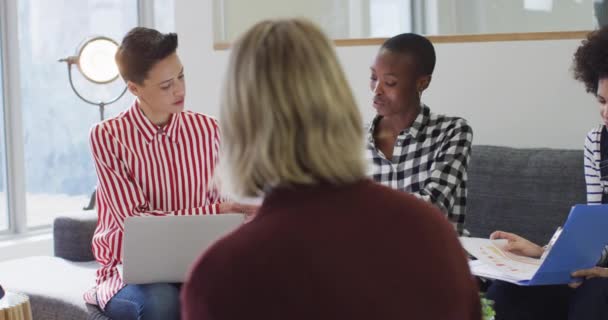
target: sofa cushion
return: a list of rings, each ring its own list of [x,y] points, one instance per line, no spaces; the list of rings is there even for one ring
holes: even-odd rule
[[[96,213],[93,209],[92,211],[80,211],[70,214],[64,214],[63,216],[57,217],[54,221],[53,229],[54,255],[71,261],[82,262],[95,260],[92,252],[91,243],[94,231],[96,227],[97,217]]]
[[[573,204],[586,203],[585,186],[583,171],[583,150],[537,149],[525,149],[480,145],[473,146],[471,160],[468,171],[468,185],[467,214],[465,226],[470,232],[472,236],[487,237],[495,230],[502,230],[517,233],[541,245],[547,242],[557,227],[563,224]]]
[[[100,319],[108,319],[100,316],[95,306],[87,305],[83,299],[83,293],[94,285],[96,271],[99,266],[97,262],[71,262],[61,258],[44,256],[37,256],[7,261],[0,263],[0,283],[6,290],[24,293],[30,296],[33,318],[39,320],[53,320],[57,319],[70,320],[95,318]]]

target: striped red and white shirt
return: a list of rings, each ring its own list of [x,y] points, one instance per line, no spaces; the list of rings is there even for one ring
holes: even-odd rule
[[[84,294],[84,298],[87,303],[98,304],[103,310],[107,303],[124,285],[117,268],[122,262],[122,246],[125,217],[130,216],[194,215],[218,213],[218,207],[223,200],[216,188],[210,186],[210,182],[219,157],[219,128],[216,120],[204,115],[187,111],[172,115],[168,123],[163,128],[155,125],[143,114],[136,101],[130,108],[116,117],[95,125],[91,130],[90,143],[98,178],[97,197],[98,222],[92,241],[93,254],[101,265],[97,273],[96,286]]]

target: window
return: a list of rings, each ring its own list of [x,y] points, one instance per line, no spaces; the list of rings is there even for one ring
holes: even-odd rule
[[[410,0],[372,0],[369,2],[370,8],[369,12],[370,24],[370,37],[390,37],[405,32],[412,32],[412,16],[411,7],[412,5]]]
[[[174,0],[154,0],[154,20],[155,28],[161,32],[165,33],[170,32],[175,32],[175,5]]]
[[[65,63],[57,63],[58,59],[73,55],[83,41],[98,35],[110,37],[119,42],[127,31],[138,25],[153,26],[163,32],[175,31],[174,0],[57,0],[52,2],[43,0],[0,0],[0,84],[0,233],[22,233],[32,229],[50,226],[55,217],[74,211],[81,211],[89,202],[97,181],[88,141],[90,127],[100,120],[98,107],[89,105],[79,99],[70,88]],[[109,85],[96,85],[85,80],[77,69],[73,67],[74,84],[82,95],[91,100],[107,101],[115,97],[125,88],[121,79]],[[128,93],[116,103],[106,107],[105,118],[114,117],[132,104],[133,97]],[[8,122],[8,117],[22,121]],[[19,182],[11,187],[12,178]]]
[[[91,194],[95,187],[97,179],[89,148],[88,137],[90,127],[100,120],[98,107],[82,102],[70,88],[65,63],[58,63],[57,59],[76,54],[80,42],[91,36],[102,35],[112,38],[119,42],[127,31],[138,24],[138,3],[134,0],[58,0],[54,1],[38,0],[18,0],[18,4],[21,90],[21,111],[23,121],[26,197],[27,227],[50,225],[55,217],[71,211],[78,211],[87,205]],[[125,84],[119,79],[108,85],[96,85],[85,80],[73,66],[74,83],[82,95],[92,100],[107,101],[120,93]],[[118,114],[133,102],[133,97],[127,94],[117,102],[106,107],[105,118]]]
[[[100,118],[98,107],[87,104],[79,99],[70,87],[65,63],[57,63],[58,59],[74,55],[84,40],[100,35],[109,37],[119,42],[127,31],[138,25],[151,25],[163,32],[174,31],[174,0],[0,0],[0,33],[3,37],[0,46],[0,233],[22,233],[29,230],[49,226],[56,216],[76,211],[81,211],[89,202],[97,181],[88,141],[89,130]],[[74,83],[80,93],[90,100],[107,101],[117,96],[125,87],[121,79],[107,85],[99,85],[86,81],[74,65],[72,66]],[[133,98],[128,92],[122,99],[105,108],[105,118],[114,117],[132,104]],[[11,124],[10,132],[5,119],[9,117],[22,120]],[[19,182],[10,188],[10,177]],[[6,91],[9,83],[14,90]],[[11,48],[11,55],[7,55],[7,48]]]

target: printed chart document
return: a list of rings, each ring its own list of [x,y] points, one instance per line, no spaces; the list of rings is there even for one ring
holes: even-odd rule
[[[576,205],[572,209],[564,226],[553,238],[548,249],[541,259],[537,259],[520,256],[503,250],[507,240],[495,240],[461,237],[460,241],[466,251],[479,260],[470,261],[471,272],[477,276],[501,280],[521,285],[537,285],[566,284],[573,280],[570,275],[574,271],[593,267],[601,257],[602,250],[608,242],[608,205]]]
[[[493,240],[478,238],[463,238],[460,239],[463,246],[468,253],[478,259],[469,262],[472,273],[477,276],[501,280],[517,284],[522,281],[530,280],[538,270],[541,264],[541,260],[537,259],[519,256],[503,250],[506,240]]]

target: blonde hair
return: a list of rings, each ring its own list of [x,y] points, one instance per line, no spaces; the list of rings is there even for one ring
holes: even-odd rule
[[[346,184],[362,179],[365,175],[364,134],[361,117],[349,86],[330,42],[318,28],[310,22],[300,19],[264,20],[247,31],[234,45],[224,86],[220,118],[222,137],[222,157],[220,161],[226,176],[223,180],[237,196],[260,196],[268,189],[278,186],[325,183]]]

